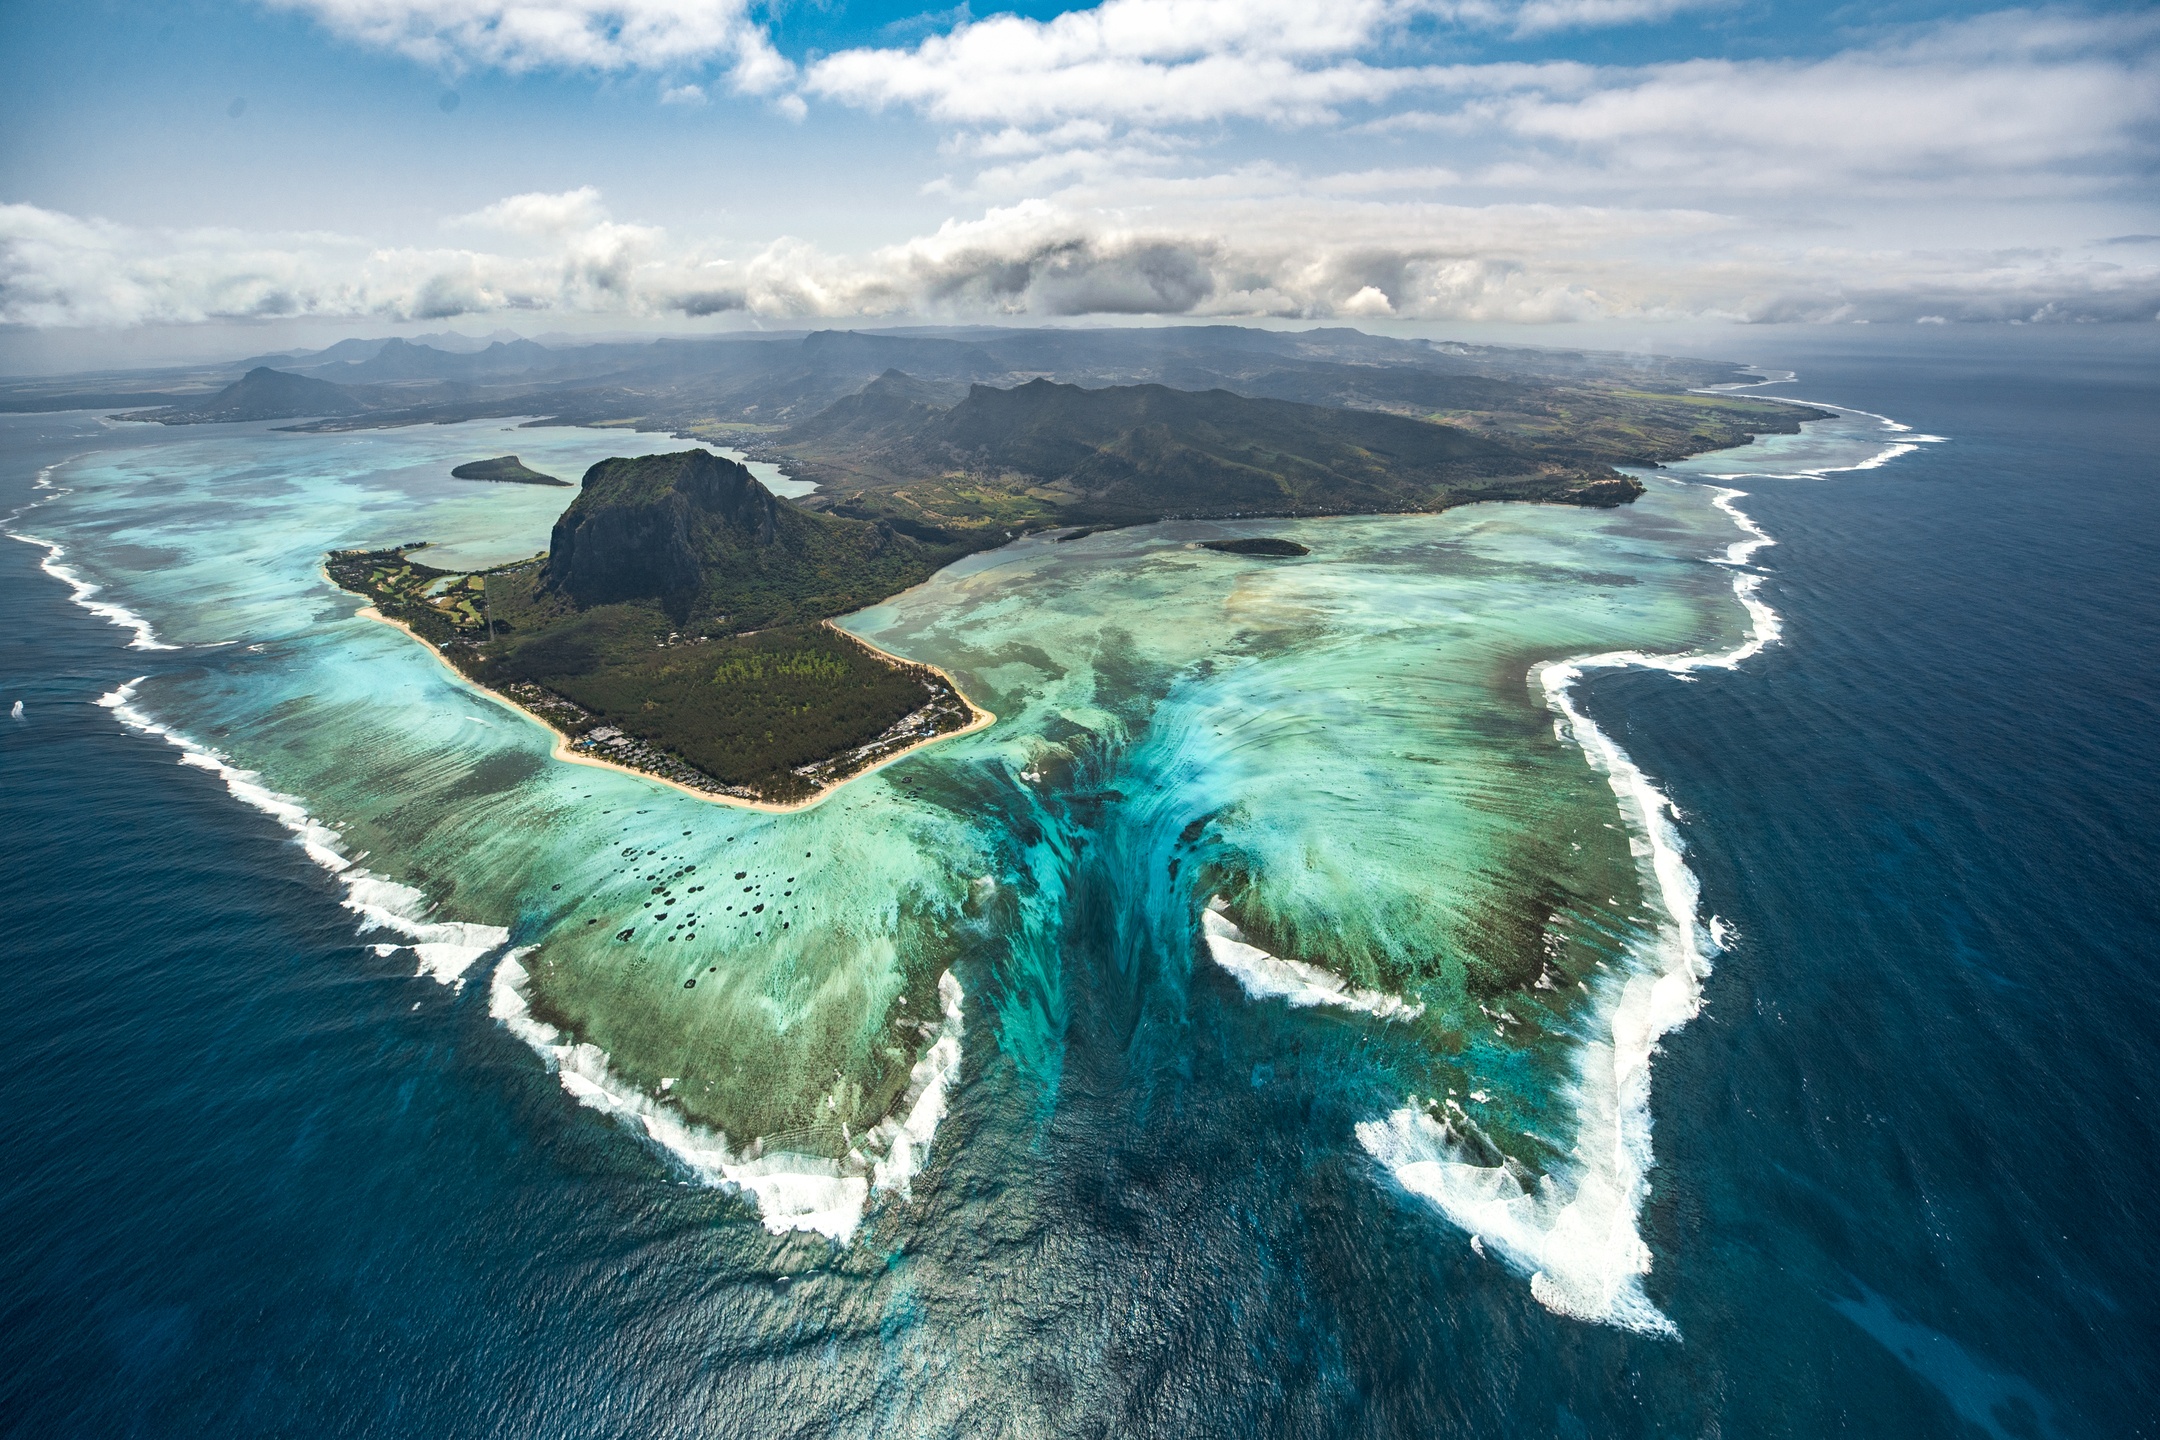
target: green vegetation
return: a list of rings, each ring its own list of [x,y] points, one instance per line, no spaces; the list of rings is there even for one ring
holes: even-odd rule
[[[1253,537],[1240,539],[1204,542],[1203,548],[1224,553],[1246,556],[1282,557],[1296,557],[1309,555],[1309,548],[1296,542],[1272,537]]]
[[[304,416],[347,416],[366,411],[367,405],[345,386],[259,366],[214,395],[192,403],[126,415],[121,419],[153,421],[169,425],[283,419]]]
[[[1611,465],[1648,466],[1669,463],[1695,454],[1742,445],[1757,434],[1796,433],[1801,422],[1824,413],[1748,396],[1651,390],[1623,383],[1546,387],[1534,397],[1508,396],[1505,403],[1420,410],[1422,417],[1513,442],[1536,454]]]
[[[426,548],[422,543],[389,550],[332,552],[324,567],[332,580],[345,589],[367,596],[381,615],[405,625],[439,648],[460,640],[469,642],[487,635],[488,627],[485,577],[441,570],[412,559],[412,552]]]
[[[821,621],[875,602],[924,578],[941,563],[940,554],[869,522],[807,513],[774,498],[737,464],[695,451],[597,464],[556,526],[549,555],[473,575],[441,571],[413,558],[414,548],[332,554],[327,573],[435,646],[461,672],[534,713],[568,737],[572,750],[705,791],[777,804],[798,801],[917,742],[970,724],[973,709],[938,672],[887,658]]]
[[[774,446],[800,474],[821,481],[832,514],[875,520],[929,543],[995,544],[1011,531],[1049,526],[1142,523],[1162,518],[1435,511],[1473,500],[1516,499],[1597,505],[1622,504],[1640,494],[1640,484],[1603,466],[1407,416],[1149,385],[1088,389],[1038,380],[1007,390],[976,385],[959,403],[940,409],[929,387],[896,372],[775,439]]]
[[[458,465],[450,471],[453,478],[482,481],[569,487],[571,483],[526,467],[515,454]]]
[[[546,557],[475,576],[437,571],[404,549],[331,556],[330,574],[439,648],[457,668],[550,722],[580,750],[694,787],[759,800],[794,801],[926,737],[966,726],[974,712],[940,675],[893,663],[820,623],[917,585],[950,561],[1031,530],[1094,531],[1166,519],[1430,512],[1484,499],[1609,506],[1634,500],[1642,484],[1612,467],[1651,465],[1796,427],[1819,411],[1693,388],[1737,378],[1730,366],[1578,354],[1409,345],[1339,332],[1253,338],[1248,332],[1167,337],[1188,351],[1134,365],[1134,338],[1016,331],[1007,356],[944,340],[834,336],[730,350],[712,380],[629,381],[578,392],[577,420],[604,425],[672,410],[673,421],[751,439],[821,490],[803,506],[778,500],[736,463],[699,451],[600,462],[556,524]],[[1040,361],[1229,381],[1203,390],[1152,383],[1079,386],[1038,378],[1004,386],[958,383],[950,370],[1008,375]],[[845,364],[918,356],[949,368],[930,381],[892,369],[834,398]],[[258,368],[238,387],[279,403],[321,403],[315,382]],[[457,467],[459,477],[551,484],[512,455]],[[457,418],[448,410],[406,407],[307,428]],[[1295,557],[1303,547],[1266,537],[1210,544],[1231,555]]]
[[[797,800],[918,740],[963,727],[972,717],[966,704],[934,671],[893,663],[828,625],[803,623],[744,637],[675,637],[646,646],[622,645],[595,654],[589,668],[563,669],[561,646],[502,643],[473,655],[469,674],[534,710],[573,738],[573,749],[697,787],[775,803]],[[632,616],[607,618],[637,628]]]

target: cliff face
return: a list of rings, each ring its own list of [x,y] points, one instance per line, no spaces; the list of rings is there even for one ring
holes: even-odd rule
[[[696,592],[704,581],[702,557],[712,527],[734,529],[737,544],[772,545],[778,537],[778,502],[740,465],[700,450],[676,454],[601,461],[584,475],[580,494],[553,527],[546,584],[585,606],[637,599],[676,599]]]
[[[741,630],[844,613],[918,583],[936,567],[927,551],[881,524],[806,512],[771,495],[741,464],[701,451],[602,461],[585,473],[580,494],[555,524],[543,586],[584,608],[629,601],[657,601],[680,622]]]

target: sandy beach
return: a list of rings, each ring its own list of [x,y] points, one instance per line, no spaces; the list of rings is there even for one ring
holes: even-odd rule
[[[397,629],[427,650],[458,683],[547,732],[555,741],[551,754],[557,761],[614,771],[673,789],[692,798],[736,808],[772,813],[793,813],[816,807],[851,782],[872,774],[922,748],[988,728],[998,717],[974,703],[950,674],[940,668],[893,654],[827,621],[821,622],[855,642],[895,663],[929,670],[944,680],[970,709],[971,721],[960,729],[920,739],[871,765],[819,789],[805,800],[783,804],[760,801],[697,789],[648,772],[574,751],[571,738],[515,701],[476,682],[452,665],[441,652],[406,624],[385,615],[369,604],[356,611],[359,616]]]

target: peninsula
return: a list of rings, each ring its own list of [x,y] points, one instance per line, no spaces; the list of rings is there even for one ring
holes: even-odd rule
[[[826,622],[927,579],[948,557],[877,524],[801,510],[771,495],[739,464],[699,450],[602,462],[587,472],[580,493],[556,524],[548,554],[492,570],[465,574],[426,565],[423,545],[331,554],[325,568],[336,584],[370,599],[377,613],[429,645],[462,674],[561,734],[564,757],[634,770],[716,800],[789,808],[813,802],[833,786],[915,747],[989,722],[942,672],[887,655]]]
[[[726,437],[819,486],[799,503],[774,497],[742,465],[701,450],[607,460],[589,469],[540,557],[474,574],[429,566],[420,545],[332,554],[326,572],[488,691],[555,729],[565,759],[617,765],[728,803],[796,807],[916,746],[989,722],[946,675],[877,651],[829,622],[915,586],[953,560],[1039,530],[1067,538],[1163,520],[1427,513],[1494,499],[1608,508],[1633,502],[1643,484],[1614,466],[1644,465],[1797,425],[1818,412],[1696,388],[1736,372],[1698,362],[1660,362],[1658,374],[1607,357],[1407,347],[1339,331],[1292,337],[1171,336],[1186,352],[1150,358],[1140,342],[1028,333],[1008,356],[934,337],[808,336],[812,374],[788,369],[794,345],[728,352],[758,362],[731,420],[666,412],[699,391],[653,373],[581,396],[581,421],[650,417]],[[255,367],[224,393],[140,418],[191,424],[290,407],[329,417],[294,428],[325,429],[467,418],[473,406],[396,404],[456,383],[400,351],[371,389]],[[1230,381],[1192,389],[1152,380],[1090,385],[1005,373],[1002,384],[952,379],[1034,360],[1097,377],[1113,370]],[[455,467],[459,479],[561,485],[509,454]],[[1263,536],[1205,542],[1230,556],[1287,559],[1306,553],[1296,542]],[[833,396],[832,371],[875,358],[924,363],[929,379],[891,365]],[[488,403],[531,413],[537,396],[528,389]]]

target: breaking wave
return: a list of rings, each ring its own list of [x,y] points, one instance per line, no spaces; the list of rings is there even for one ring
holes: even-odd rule
[[[943,1019],[933,1040],[911,1070],[909,1083],[892,1115],[858,1137],[847,1156],[837,1161],[786,1152],[764,1153],[759,1140],[737,1151],[721,1135],[694,1124],[611,1073],[605,1051],[570,1039],[531,1015],[523,960],[536,946],[503,952],[490,985],[490,1014],[538,1053],[576,1101],[633,1127],[705,1183],[729,1187],[754,1199],[765,1227],[775,1233],[806,1229],[846,1242],[858,1227],[872,1193],[907,1195],[925,1160],[961,1062],[963,989],[949,971],[939,980]],[[303,801],[265,786],[259,773],[234,766],[219,752],[151,716],[133,702],[145,677],[138,676],[97,700],[130,730],[165,740],[180,752],[179,763],[215,774],[234,798],[270,816],[290,832],[311,861],[338,877],[345,893],[341,903],[360,917],[359,933],[386,931],[401,937],[400,943],[375,945],[379,956],[409,950],[418,962],[415,974],[459,990],[477,962],[509,945],[510,931],[502,926],[433,918],[424,892],[368,870],[347,854],[337,829],[309,813]]]
[[[947,1093],[961,1063],[962,989],[949,970],[941,977],[939,988],[944,1017],[935,1040],[913,1066],[909,1084],[893,1114],[856,1139],[847,1156],[837,1160],[782,1151],[766,1153],[757,1140],[737,1151],[721,1133],[696,1124],[614,1074],[601,1047],[575,1041],[531,1014],[525,958],[534,946],[511,950],[497,966],[490,992],[490,1014],[538,1053],[577,1102],[637,1130],[704,1183],[732,1188],[754,1199],[765,1228],[773,1234],[811,1231],[843,1243],[853,1238],[873,1192],[909,1196],[910,1181],[925,1162],[933,1133],[947,1112]]]
[[[1369,1014],[1381,1019],[1414,1019],[1424,1012],[1424,1005],[1381,992],[1354,988],[1344,978],[1320,967],[1278,957],[1250,944],[1239,927],[1229,920],[1220,896],[1212,898],[1202,915],[1203,936],[1211,958],[1235,978],[1250,1000],[1281,998],[1292,1008],[1328,1006]]]
[[[235,767],[216,751],[152,717],[132,703],[144,677],[137,677],[98,699],[128,729],[165,740],[181,752],[179,763],[214,773],[236,799],[270,816],[291,833],[310,860],[338,877],[345,891],[342,904],[360,917],[360,934],[383,930],[402,936],[403,944],[377,947],[381,953],[410,948],[419,964],[416,973],[457,989],[474,963],[508,943],[509,931],[503,927],[429,918],[430,906],[422,891],[368,871],[345,853],[338,830],[310,814],[301,799],[269,789],[257,772]]]
[[[1699,914],[1699,882],[1687,864],[1675,806],[1575,701],[1574,688],[1588,671],[1648,667],[1686,678],[1699,669],[1733,669],[1780,639],[1780,619],[1759,594],[1760,574],[1735,574],[1732,591],[1750,617],[1749,637],[1733,649],[1709,654],[1662,655],[1620,650],[1546,663],[1530,676],[1554,717],[1556,733],[1609,781],[1636,849],[1646,893],[1660,919],[1655,935],[1637,950],[1634,973],[1608,980],[1593,995],[1592,1036],[1579,1057],[1576,1080],[1577,1139],[1574,1170],[1563,1181],[1548,1175],[1527,1186],[1510,1167],[1481,1165],[1470,1159],[1448,1123],[1431,1117],[1415,1098],[1388,1116],[1357,1125],[1359,1143],[1402,1184],[1530,1278],[1533,1296],[1554,1312],[1655,1335],[1676,1336],[1678,1331],[1641,1289],[1652,1258],[1636,1227],[1653,1161],[1649,1104],[1651,1063],[1658,1040],[1696,1016],[1721,932],[1715,917],[1706,922]],[[1744,492],[1724,488],[1712,500],[1747,537],[1727,548],[1723,563],[1738,565],[1775,540],[1736,506]]]
[[[66,551],[59,543],[31,534],[10,529],[4,532],[11,538],[30,545],[43,547],[47,553],[39,563],[42,570],[69,586],[73,602],[109,623],[132,632],[129,648],[154,651],[170,651],[182,648],[158,639],[149,621],[137,613],[115,602],[96,599],[104,588],[62,562]]]

